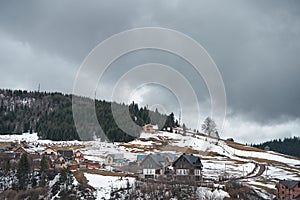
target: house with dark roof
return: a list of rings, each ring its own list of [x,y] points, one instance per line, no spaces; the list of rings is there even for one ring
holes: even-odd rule
[[[59,155],[65,158],[66,161],[72,161],[73,159],[73,150],[59,150],[57,151],[58,155]]]
[[[167,168],[170,164],[167,158],[166,157],[159,154],[149,154],[141,161],[140,166],[141,166],[143,170],[143,175],[141,175],[145,178],[157,178],[160,176],[166,175],[165,174]]]
[[[280,180],[278,184],[276,185],[277,191],[277,197],[280,199],[298,199],[300,200],[300,180],[297,181],[293,180]]]
[[[23,147],[19,147],[14,150],[15,153],[26,154],[27,153],[25,149]]]
[[[172,165],[175,172],[175,178],[176,180],[185,181],[200,181],[202,178],[202,169],[203,165],[202,165],[200,157],[196,156],[192,155],[194,154],[186,155],[188,154],[184,154],[174,161],[173,165]]]

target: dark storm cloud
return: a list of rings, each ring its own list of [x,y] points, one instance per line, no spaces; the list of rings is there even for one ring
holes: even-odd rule
[[[44,89],[71,92],[73,83],[77,69],[85,57],[97,44],[113,34],[136,27],[155,26],[170,28],[180,31],[192,37],[206,49],[216,63],[223,77],[228,100],[228,115],[238,123],[250,121],[258,126],[271,126],[276,123],[290,123],[298,120],[300,111],[300,81],[298,77],[300,73],[300,1],[258,1],[125,1],[52,1],[0,1],[0,73],[6,75],[0,79],[0,87],[6,87],[32,89],[40,82],[44,85]],[[209,97],[205,84],[193,72],[188,64],[179,62],[175,58],[165,55],[161,56],[157,53],[150,53],[151,60],[146,52],[123,59],[124,65],[123,71],[134,65],[152,61],[172,65],[188,77],[190,81],[195,83],[200,101],[206,102]],[[108,83],[123,75],[117,66],[112,66],[104,80]],[[290,128],[298,127],[293,123]],[[116,61],[115,65],[122,65]]]

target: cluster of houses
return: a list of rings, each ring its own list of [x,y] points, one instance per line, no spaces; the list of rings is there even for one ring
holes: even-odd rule
[[[175,180],[182,181],[202,181],[202,169],[203,165],[202,165],[200,157],[196,156],[192,154],[183,154],[180,156],[178,158],[171,154],[157,153],[159,154],[150,154],[146,156],[140,161],[140,165],[143,171],[141,176],[144,178],[152,178],[156,179],[163,178],[171,178]]]
[[[28,148],[25,146],[21,146],[17,147],[4,148],[0,149],[0,168],[3,169],[7,166],[7,162],[12,166],[16,166],[20,159],[22,154],[27,154],[28,160],[30,165],[33,170],[40,169],[41,165],[41,161],[44,156],[47,162],[50,169],[60,170],[68,168],[74,170],[81,168],[98,169],[102,166],[98,162],[92,161],[85,159],[83,153],[80,152],[80,150],[72,151],[74,150],[56,150],[50,147],[42,148]]]
[[[47,147],[42,153],[42,155],[46,157],[49,163],[49,166],[53,167],[55,169],[64,169],[69,168],[70,170],[83,169],[97,169],[101,168],[101,166],[99,162],[92,161],[85,159],[83,153],[81,153],[79,149],[74,152],[73,150],[55,150],[50,147]]]
[[[148,178],[155,179],[170,179],[181,181],[202,181],[202,169],[203,165],[202,165],[200,157],[196,156],[192,154],[183,154],[178,157],[171,153],[156,153],[154,154],[142,155],[137,155],[136,163],[140,166],[136,172],[141,178],[150,179]],[[108,154],[104,163],[106,165],[117,167],[130,166],[132,164],[124,159],[124,154]]]
[[[6,148],[0,148],[0,169],[4,170],[8,162],[12,167],[16,167],[20,159],[22,154],[27,154],[28,159],[33,170],[36,169],[40,169],[41,165],[41,159],[44,157],[48,163],[49,168],[57,170],[65,169],[67,168],[72,170],[85,169],[98,169],[103,168],[106,166],[110,166],[121,169],[123,167],[133,168],[133,165],[138,165],[138,170],[134,172],[144,179],[169,180],[183,182],[181,181],[194,182],[198,182],[203,181],[202,171],[203,167],[200,157],[192,154],[186,154],[184,153],[178,157],[171,153],[153,153],[146,155],[138,154],[135,162],[129,162],[129,160],[125,158],[123,153],[107,154],[105,161],[101,164],[98,162],[92,161],[85,158],[83,153],[79,150],[56,150],[50,147],[33,148],[29,148],[25,145],[21,146],[13,145]],[[300,181],[290,180],[280,180],[276,186],[277,190],[277,199],[300,199]],[[148,131],[152,132],[152,126],[145,127]]]

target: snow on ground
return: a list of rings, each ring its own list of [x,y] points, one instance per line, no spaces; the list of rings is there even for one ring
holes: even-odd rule
[[[24,133],[19,135],[18,134],[6,135],[0,135],[0,142],[20,142],[22,141],[35,142],[39,139],[37,135],[37,133],[31,133],[33,134],[28,133]]]
[[[217,179],[219,175],[226,172],[235,177],[241,177],[248,174],[254,169],[255,163],[255,158],[278,161],[273,163],[269,162],[268,170],[262,174],[259,178],[254,178],[244,179],[243,182],[247,183],[255,188],[255,186],[260,186],[267,180],[271,180],[268,184],[264,184],[264,186],[272,189],[277,179],[298,179],[300,174],[300,170],[284,165],[287,164],[294,167],[295,165],[300,164],[300,160],[289,158],[281,154],[269,151],[267,152],[261,152],[241,150],[228,146],[224,141],[200,135],[189,133],[185,136],[180,134],[165,132],[159,132],[154,134],[146,133],[142,133],[140,138],[129,143],[134,144],[138,144],[146,146],[161,145],[160,141],[168,141],[170,146],[174,146],[191,149],[203,152],[216,152],[221,156],[214,156],[202,155],[203,171],[203,177]],[[142,154],[148,155],[147,154],[155,152],[162,152],[158,149],[150,149],[128,148],[122,146],[122,143],[112,143],[102,142],[98,140],[81,142],[76,141],[60,142],[56,142],[48,140],[39,140],[37,134],[38,133],[25,133],[21,135],[0,135],[0,142],[4,142],[17,141],[15,142],[25,141],[34,143],[59,145],[66,146],[77,144],[81,144],[86,147],[81,149],[86,159],[98,161],[102,164],[108,154],[119,153],[123,153],[126,160],[131,161],[136,161],[137,155]],[[110,186],[113,185],[118,184],[117,177],[105,177],[98,175],[86,174],[87,177],[91,185],[95,187],[99,193],[99,196],[105,196],[110,194]],[[163,151],[165,152],[172,153],[178,156],[181,155],[181,152],[171,151]],[[257,168],[253,175],[258,173],[259,168]],[[36,149],[34,150],[41,151],[41,149]],[[284,163],[279,165],[278,162]]]
[[[244,151],[232,148],[233,147],[227,147],[232,151],[233,151],[235,155],[240,156],[248,157],[252,157],[264,159],[278,161],[284,163],[294,165],[292,166],[300,164],[300,160],[292,159],[286,157],[279,154],[272,153],[271,151],[267,152],[262,152],[248,151]]]
[[[267,177],[267,178],[276,179],[287,179],[291,180],[295,179],[299,179],[300,174],[300,170],[298,170],[298,174],[294,172],[290,171],[285,168],[270,166],[268,166],[267,169],[268,169],[266,173],[263,175]]]
[[[84,173],[86,174],[84,174],[88,181],[88,184],[95,188],[97,191],[97,200],[103,199],[109,199],[110,197],[110,193],[112,188],[120,189],[121,188],[126,188],[128,183],[130,184],[130,186],[134,184],[135,180],[135,178],[126,177],[125,179],[123,176],[122,180],[120,177],[110,176],[105,176],[94,174]]]
[[[219,200],[223,200],[225,197],[230,198],[230,195],[226,192],[220,189],[216,189],[213,191],[212,192],[210,188],[200,187],[199,187],[197,191],[200,199],[210,199]]]
[[[124,158],[129,160],[130,161],[135,161],[137,157],[138,153],[133,153],[129,151],[129,150],[122,146],[119,146],[119,143],[115,143],[115,144],[103,142],[95,141],[90,141],[88,142],[84,142],[85,148],[81,150],[87,159],[102,162],[104,162],[105,159],[108,154],[124,153]]]
[[[55,186],[55,184],[59,179],[60,178],[60,174],[57,174],[54,178],[54,179],[49,181],[49,186],[51,189],[54,184]]]
[[[203,171],[203,175],[206,177],[217,179],[220,174],[225,173],[230,173],[231,176],[236,177],[241,177],[246,175],[252,171],[256,165],[253,163],[238,164],[234,161],[232,161],[224,160],[224,158],[218,157],[214,157],[213,159],[209,160],[202,160],[203,167],[204,165]]]

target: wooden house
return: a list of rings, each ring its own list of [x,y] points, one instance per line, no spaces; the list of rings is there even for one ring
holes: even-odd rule
[[[52,156],[57,155],[57,151],[51,148],[52,147],[47,147],[43,152],[42,150],[42,154],[47,155],[51,155]]]
[[[65,169],[68,167],[66,160],[63,156],[58,156],[58,157],[54,162],[54,168],[58,170]]]
[[[36,153],[34,154],[29,154],[28,156],[30,163],[30,165],[33,170],[38,169],[40,169],[41,165],[41,155]]]
[[[175,173],[175,178],[176,180],[187,181],[200,181],[202,178],[202,169],[203,165],[202,165],[200,157],[192,155],[191,153],[190,155],[182,154],[178,159],[174,161],[173,166]]]
[[[87,168],[90,169],[100,169],[101,167],[99,163],[100,162],[94,162],[90,161],[88,162],[87,163]]]
[[[84,157],[83,153],[82,153],[78,150],[74,153],[74,157],[73,155],[75,161],[77,161],[77,163],[85,162],[84,161]]]
[[[159,154],[149,154],[141,161],[140,166],[142,167],[143,171],[143,172],[142,176],[145,178],[157,178],[160,176],[165,174],[166,170],[166,169],[170,164],[167,159],[167,158]]]
[[[300,199],[300,179],[299,181],[291,180],[280,180],[278,184],[276,185],[277,191],[277,197],[280,199]]]
[[[20,153],[21,155],[27,153],[25,149],[23,147],[19,147],[13,151],[16,153]]]

